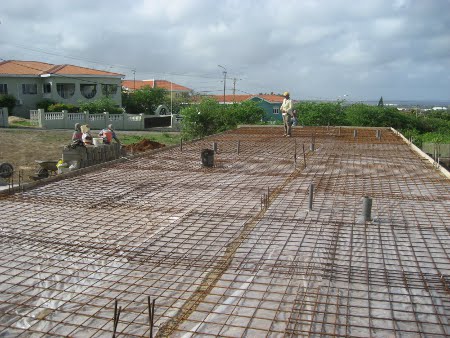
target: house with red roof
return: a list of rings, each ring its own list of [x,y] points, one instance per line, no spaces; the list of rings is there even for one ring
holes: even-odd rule
[[[266,113],[266,119],[269,121],[282,121],[282,117],[280,112],[280,108],[284,98],[282,95],[272,94],[241,94],[237,95],[225,95],[225,97],[222,95],[213,95],[207,96],[212,98],[218,102],[222,104],[226,104],[241,103],[245,101],[253,101],[257,103]]]
[[[57,65],[42,62],[30,61],[7,60],[0,63],[0,94],[8,94],[13,95],[16,99],[16,106],[14,109],[14,115],[28,118],[30,110],[36,109],[36,104],[45,99],[49,99],[59,103],[72,104],[77,105],[81,102],[98,99],[104,97],[109,97],[120,106],[122,102],[121,95],[121,80],[125,75],[106,71],[82,67],[67,64]]]
[[[159,80],[151,79],[149,80],[122,80],[122,86],[123,90],[128,91],[132,91],[141,89],[147,86],[151,88],[162,88],[173,94],[176,97],[181,97],[185,95],[192,93],[192,89],[186,87],[166,80]]]

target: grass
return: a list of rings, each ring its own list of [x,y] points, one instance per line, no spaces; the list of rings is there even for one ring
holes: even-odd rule
[[[116,131],[117,134],[122,144],[125,145],[136,143],[140,142],[141,140],[146,139],[167,145],[167,146],[176,144],[180,143],[181,137],[179,133],[169,133],[151,132],[147,132],[141,135],[137,134],[133,135],[125,134],[120,135],[120,131]]]
[[[120,130],[116,132],[122,144],[127,145],[137,143],[142,140],[146,139],[167,145],[168,146],[180,143],[181,135],[177,132],[143,132],[137,131],[131,135],[131,132],[123,133]],[[53,133],[49,130],[45,133],[35,135],[41,141],[51,141],[49,140],[65,142],[69,144],[73,130],[67,130],[67,132],[58,131]],[[13,117],[9,122],[9,128],[13,129],[22,128],[27,128],[34,129],[38,127],[30,122],[30,120],[21,118]]]

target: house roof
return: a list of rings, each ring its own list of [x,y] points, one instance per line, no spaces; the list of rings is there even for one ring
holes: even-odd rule
[[[283,96],[271,94],[240,94],[238,95],[225,95],[225,102],[227,103],[231,103],[235,102],[237,103],[246,101],[254,98],[258,98],[262,100],[266,101],[270,103],[282,103],[284,98]],[[219,102],[223,102],[224,100],[224,96],[222,95],[211,95],[209,96],[208,96]]]
[[[42,62],[32,61],[7,60],[0,63],[0,75],[29,75],[40,76],[46,74],[66,75],[89,76],[100,76],[119,77],[123,77],[123,74],[116,73],[78,66],[66,64],[60,65],[56,65]]]
[[[165,89],[169,91],[184,91],[189,92],[192,90],[189,88],[181,85],[165,80],[123,80],[121,85],[129,90],[137,90],[142,88],[145,86],[150,86],[150,88],[161,88]]]

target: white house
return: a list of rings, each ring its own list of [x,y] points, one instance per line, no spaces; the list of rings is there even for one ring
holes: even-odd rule
[[[98,99],[102,97],[109,97],[116,102],[118,106],[121,106],[121,81],[124,75],[105,71],[65,64],[63,65],[57,65],[34,61],[27,61],[7,60],[0,63],[0,94],[8,94],[13,95],[16,99],[16,106],[13,111],[14,115],[20,116],[28,118],[30,110],[36,109],[36,104],[45,99],[49,99],[58,103],[62,103],[78,105],[81,102]]]

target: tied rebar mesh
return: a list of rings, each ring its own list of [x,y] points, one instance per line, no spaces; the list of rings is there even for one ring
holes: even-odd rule
[[[450,334],[449,319],[450,297],[449,230],[450,182],[428,162],[418,157],[402,139],[389,130],[383,130],[382,138],[372,129],[358,129],[356,136],[351,128],[294,128],[292,138],[282,138],[282,127],[244,127],[236,130],[138,157],[63,180],[49,181],[30,190],[0,197],[0,336],[38,336],[107,337],[178,336],[185,335],[227,337],[305,336],[388,337],[444,337]],[[213,167],[203,167],[198,154],[216,141],[218,149]],[[370,196],[372,203],[370,222],[359,222],[363,197]],[[314,134],[314,151],[306,151],[304,145],[310,142]],[[313,208],[309,190],[314,184]],[[302,145],[302,155],[297,157],[297,145]],[[157,298],[157,307],[149,300]]]

